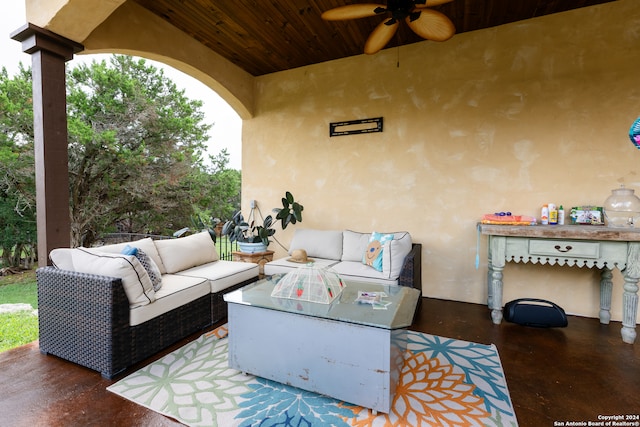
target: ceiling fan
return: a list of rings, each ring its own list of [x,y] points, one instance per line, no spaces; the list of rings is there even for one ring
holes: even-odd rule
[[[418,35],[423,38],[435,41],[446,41],[455,34],[455,27],[449,18],[440,12],[427,8],[431,6],[435,6],[447,3],[453,0],[388,0],[386,5],[368,3],[347,5],[328,10],[321,14],[322,18],[329,21],[354,19],[386,14],[390,14],[390,18],[384,21],[375,28],[366,41],[364,50],[365,54],[375,54],[389,42],[397,30],[400,20],[405,20],[411,29]]]

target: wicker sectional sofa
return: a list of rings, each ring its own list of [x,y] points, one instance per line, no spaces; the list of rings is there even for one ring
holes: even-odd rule
[[[303,229],[297,228],[294,233],[290,246],[289,255],[302,248],[313,261],[315,266],[330,268],[343,278],[352,281],[362,281],[378,283],[390,286],[410,286],[422,292],[421,271],[421,244],[412,242],[411,234],[407,232],[381,233],[364,233],[347,230],[329,230]],[[290,257],[284,257],[264,264],[264,275],[269,275],[287,273],[300,266],[299,262],[292,262]],[[367,264],[364,253],[378,254],[377,263],[373,260]],[[374,248],[379,249],[372,253]],[[374,242],[378,238],[378,243]]]
[[[39,316],[39,345],[42,353],[54,355],[100,372],[105,378],[110,378],[185,337],[226,317],[226,304],[223,300],[222,295],[257,280],[259,272],[257,264],[219,260],[215,246],[208,233],[204,232],[177,239],[154,241],[148,238],[133,242],[96,248],[56,249],[49,255],[54,266],[37,269]]]

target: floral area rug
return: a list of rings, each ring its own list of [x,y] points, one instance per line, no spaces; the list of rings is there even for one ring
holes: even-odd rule
[[[246,375],[227,366],[227,329],[225,325],[205,335],[108,387],[109,391],[190,426],[359,426],[518,426],[509,394],[499,356],[495,347],[409,331],[405,361],[390,414],[373,414],[371,410],[251,375]]]

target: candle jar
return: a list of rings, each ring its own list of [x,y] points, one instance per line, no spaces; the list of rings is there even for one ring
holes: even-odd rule
[[[605,201],[603,206],[604,210],[604,215],[608,226],[613,227],[635,227],[636,223],[640,229],[640,199],[634,193],[633,189],[626,188],[622,184],[620,188],[611,190],[611,195]]]

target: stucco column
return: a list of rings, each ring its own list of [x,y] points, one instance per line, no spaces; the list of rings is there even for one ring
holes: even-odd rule
[[[28,23],[10,36],[15,40],[22,42],[23,51],[32,55],[33,104],[34,118],[34,140],[36,183],[38,262],[39,266],[48,265],[48,254],[52,249],[70,246],[69,174],[68,167],[68,152],[66,102],[65,62],[73,58],[73,54],[83,49],[82,45]]]

